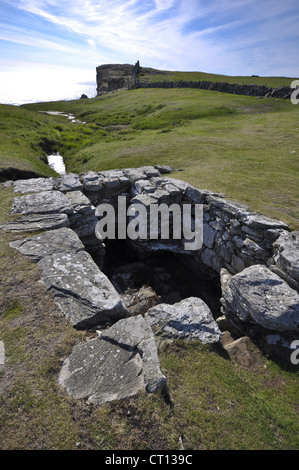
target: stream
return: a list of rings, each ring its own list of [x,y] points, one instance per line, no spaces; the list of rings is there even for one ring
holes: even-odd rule
[[[47,156],[48,164],[52,169],[58,173],[58,174],[63,175],[66,173],[66,169],[63,158],[59,153],[54,154],[50,155]]]

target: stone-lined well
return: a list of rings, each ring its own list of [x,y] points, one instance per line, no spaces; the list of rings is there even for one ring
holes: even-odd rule
[[[249,335],[275,357],[289,360],[293,342],[299,337],[299,232],[290,232],[286,223],[251,212],[247,206],[226,199],[223,195],[203,189],[196,188],[185,182],[168,176],[171,170],[168,166],[147,167],[64,175],[58,178],[37,178],[15,181],[13,185],[15,193],[23,194],[14,198],[12,212],[20,217],[0,226],[5,230],[20,232],[41,231],[41,233],[12,242],[11,246],[38,263],[41,269],[41,279],[47,289],[51,291],[62,312],[75,328],[93,328],[98,331],[98,337],[75,350],[67,360],[61,373],[60,382],[73,397],[88,398],[93,404],[133,395],[141,390],[154,391],[160,390],[167,395],[166,379],[161,372],[155,344],[175,339],[192,340],[217,344],[221,338],[220,324],[230,329],[238,336]],[[128,240],[105,242],[96,236],[95,230],[99,217],[97,206],[104,203],[112,204],[117,212],[119,196],[125,196],[126,206],[139,203],[148,211],[152,204],[203,204],[203,246],[197,251],[184,251],[184,240]],[[92,373],[100,374],[98,380],[92,377]],[[131,379],[124,379],[128,373]]]

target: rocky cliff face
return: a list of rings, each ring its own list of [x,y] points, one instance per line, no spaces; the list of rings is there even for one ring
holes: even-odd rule
[[[135,65],[125,64],[109,64],[98,66],[96,69],[97,77],[96,75],[97,83],[97,94],[100,95],[120,89],[129,89],[134,88],[137,80],[137,76],[140,68],[139,61],[137,61]]]

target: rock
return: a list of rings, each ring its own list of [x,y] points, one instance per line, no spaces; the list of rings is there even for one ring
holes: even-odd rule
[[[2,183],[2,185],[3,188],[8,188],[12,186],[13,186],[14,182],[13,180],[8,180]]]
[[[126,309],[130,314],[130,315],[134,315],[145,314],[150,308],[159,303],[160,300],[158,295],[156,293],[151,287],[147,286],[143,286],[138,289],[130,289],[120,296],[124,305]]]
[[[286,232],[281,235],[276,241],[273,246],[274,248],[274,253],[273,258],[275,263],[278,268],[287,274],[299,284],[299,231],[295,231],[293,232]]]
[[[63,192],[76,191],[82,191],[83,189],[83,185],[80,180],[78,175],[71,173],[62,176],[58,178],[57,179],[53,188]]]
[[[216,232],[210,225],[204,222],[203,227],[203,244],[211,250],[214,244]]]
[[[126,316],[126,312],[119,296],[114,287],[104,273],[102,273],[89,254],[83,250],[76,253],[55,253],[40,260],[38,264],[42,269],[42,276],[41,280],[49,291],[53,292],[55,299],[66,317],[70,320],[71,324],[75,327],[86,327],[93,326],[115,321]]]
[[[222,294],[223,294],[227,286],[228,282],[232,275],[224,268],[223,267],[220,271],[220,279]]]
[[[267,329],[279,331],[298,331],[299,325],[299,294],[294,290],[284,281],[269,269],[262,265],[254,265],[231,277],[228,282],[221,301],[226,315],[234,324],[237,320],[238,326],[242,328],[242,324],[256,324]]]
[[[3,224],[0,224],[0,228],[6,231],[11,231],[32,232],[44,230],[52,230],[60,228],[69,226],[69,220],[67,214],[58,214],[36,215],[32,214],[15,219]]]
[[[56,253],[71,252],[76,253],[84,249],[84,246],[74,231],[68,228],[62,228],[55,230],[51,230],[38,235],[15,241],[10,243],[11,247],[19,251],[24,255],[30,258],[32,261],[37,262],[46,256],[48,256]]]
[[[252,368],[256,367],[259,363],[259,356],[257,350],[255,350],[252,343],[249,338],[245,336],[238,339],[232,342],[229,342],[223,345],[224,348],[235,361],[240,365],[246,368]]]
[[[133,396],[139,392],[145,390],[150,393],[167,391],[165,376],[161,372],[156,347],[152,331],[139,314],[137,317],[133,317],[119,321],[109,329],[103,331],[100,337],[89,341],[74,348],[70,356],[63,365],[59,378],[59,384],[66,388],[69,395],[77,399],[85,398],[90,403],[96,405]]]
[[[273,229],[288,230],[289,227],[284,223],[281,221],[264,216],[259,214],[253,213],[252,214],[248,214],[244,220],[244,222],[249,228],[260,229],[264,230]]]
[[[51,178],[34,178],[23,180],[18,180],[13,183],[14,192],[25,193],[30,194],[28,193],[33,193],[45,191],[49,191],[53,190],[54,185],[55,181],[55,178],[49,177]]]
[[[154,168],[158,170],[160,173],[161,174],[170,174],[173,170],[173,168],[171,166],[167,165],[155,165]]]
[[[74,211],[69,201],[63,193],[59,191],[48,190],[35,194],[31,194],[15,198],[14,198],[12,207],[11,212],[19,214],[52,214],[63,213],[70,214]]]
[[[100,251],[104,249],[102,240],[101,240],[96,236],[95,232],[98,219],[95,214],[96,213],[96,209],[85,195],[80,191],[73,191],[66,193],[66,196],[73,208],[73,213],[69,215],[69,220],[70,226],[76,233],[84,244],[87,251],[91,252]]]
[[[201,299],[194,297],[190,297],[179,302],[173,305],[165,304],[160,304],[148,310],[145,316],[146,322],[152,327],[153,331],[157,338],[159,344],[163,341],[172,341],[175,339],[181,339],[188,340],[195,339],[205,343],[215,343],[219,341],[221,337],[221,333],[215,321],[209,308]]]

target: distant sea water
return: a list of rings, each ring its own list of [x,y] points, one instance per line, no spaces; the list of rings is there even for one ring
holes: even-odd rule
[[[96,97],[96,84],[92,82],[87,82],[85,83],[71,84],[67,90],[64,86],[62,90],[49,88],[45,89],[34,89],[33,87],[28,89],[4,89],[0,87],[0,103],[5,104],[18,106],[31,103],[79,99],[84,94],[90,98]]]

